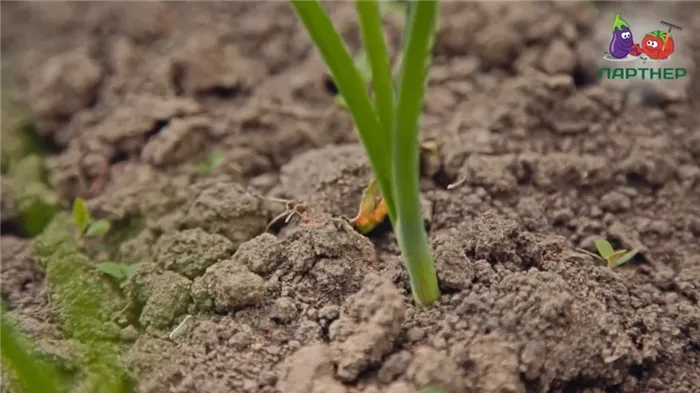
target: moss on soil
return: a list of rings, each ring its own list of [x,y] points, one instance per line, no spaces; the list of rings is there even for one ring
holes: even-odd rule
[[[7,95],[5,90],[3,90],[2,99],[2,114],[1,135],[2,143],[0,147],[0,153],[2,173],[6,173],[17,161],[30,154],[44,155],[45,151],[36,133],[36,129],[31,123],[29,119],[28,112],[23,106],[11,100]]]
[[[50,293],[51,309],[57,318],[61,329],[68,338],[74,339],[80,343],[77,352],[84,376],[73,388],[72,392],[111,393],[128,392],[132,389],[126,373],[121,369],[118,358],[121,348],[118,342],[120,330],[110,319],[124,306],[121,295],[114,289],[94,269],[93,262],[82,253],[73,242],[74,229],[69,215],[61,212],[33,242],[34,249],[39,258],[39,264],[45,270],[47,287]]]
[[[38,235],[50,221],[59,209],[59,197],[44,181],[45,177],[43,159],[37,155],[27,155],[12,165],[7,174],[19,225],[24,233],[31,237]]]
[[[58,210],[59,198],[46,183],[43,158],[47,151],[40,140],[24,106],[10,99],[5,90],[2,91],[2,111],[0,155],[0,168],[3,176],[7,176],[7,184],[11,191],[6,195],[12,199],[14,207],[13,217],[24,234],[31,237],[38,235],[48,223]]]

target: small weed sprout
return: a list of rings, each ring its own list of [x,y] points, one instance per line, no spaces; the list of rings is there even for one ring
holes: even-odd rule
[[[210,154],[206,159],[198,164],[197,168],[197,172],[201,175],[210,175],[223,163],[224,159],[223,155],[220,152],[216,151]]]
[[[73,221],[79,232],[79,236],[82,240],[83,237],[100,237],[106,235],[109,231],[111,227],[111,221],[104,219],[93,220],[84,200],[78,197],[74,200],[72,211]]]
[[[606,263],[609,268],[615,268],[631,260],[639,251],[637,249],[629,251],[623,249],[619,250],[615,250],[607,239],[595,239],[595,244],[598,254],[593,253],[583,249],[576,249],[580,252],[593,257],[598,260]]]
[[[116,281],[121,289],[124,289],[129,279],[135,275],[141,263],[133,264],[128,264],[116,262],[102,262],[95,266],[96,270],[109,276]]]
[[[430,305],[439,299],[440,295],[436,272],[424,225],[419,189],[419,119],[421,115],[438,15],[438,2],[434,0],[414,2],[408,8],[407,24],[402,45],[402,58],[396,82],[393,77],[383,31],[380,7],[377,1],[355,1],[360,29],[372,76],[372,97],[368,92],[365,81],[328,14],[318,0],[290,0],[292,5],[323,58],[347,106],[370,161],[382,199],[394,228],[408,272],[414,299],[418,305]]]

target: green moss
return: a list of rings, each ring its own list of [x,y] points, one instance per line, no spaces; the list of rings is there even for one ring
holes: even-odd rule
[[[43,145],[41,138],[30,121],[29,112],[25,106],[9,98],[6,90],[2,90],[2,110],[0,156],[1,161],[0,166],[2,173],[10,179],[10,188],[17,207],[17,217],[19,226],[26,235],[32,237],[40,233],[58,210],[59,198],[46,183],[46,178],[43,165],[43,157],[46,153],[46,149]]]
[[[64,333],[79,342],[79,355],[84,377],[73,391],[79,391],[102,393],[118,393],[130,391],[127,375],[120,367],[118,356],[121,349],[118,343],[120,328],[110,320],[124,305],[121,295],[104,280],[95,269],[93,264],[73,243],[74,230],[70,215],[66,213],[59,213],[36,239],[33,244],[46,275],[46,284],[50,293],[52,311],[56,316]]]
[[[0,138],[3,140],[0,146],[0,153],[2,173],[6,173],[18,161],[29,154],[45,155],[46,150],[41,142],[41,138],[37,135],[36,128],[30,123],[29,112],[23,105],[11,100],[7,95],[5,90],[2,91],[2,117]]]
[[[0,136],[2,140],[2,144],[0,147],[0,155],[1,159],[2,173],[6,173],[12,165],[15,162],[23,157],[26,153],[26,139],[21,131],[23,120],[20,118],[15,116],[7,115],[3,104],[2,117],[2,130]]]
[[[19,219],[19,224],[25,234],[31,237],[38,235],[51,220],[59,210],[60,198],[45,182],[45,172],[42,158],[36,155],[28,155],[21,159],[9,169],[8,177]]]

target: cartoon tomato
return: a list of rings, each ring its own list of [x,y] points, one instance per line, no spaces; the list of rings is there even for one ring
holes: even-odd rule
[[[667,59],[675,50],[675,42],[668,32],[657,30],[646,34],[642,40],[641,45],[635,45],[636,50],[647,55],[650,59],[661,60]]]

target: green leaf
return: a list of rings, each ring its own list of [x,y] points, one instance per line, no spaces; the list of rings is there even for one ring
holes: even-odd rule
[[[379,1],[379,5],[380,13],[384,16],[394,13],[405,15],[406,10],[408,1]]]
[[[382,21],[377,1],[366,1],[356,1],[356,7],[359,18],[363,42],[365,47],[367,62],[370,69],[375,101],[375,107],[378,112],[382,129],[382,133],[387,159],[391,159],[392,139],[395,111],[395,95],[390,60],[387,50],[384,34],[382,30]],[[394,205],[393,200],[387,204],[393,210]],[[390,214],[395,218],[395,211],[391,210]]]
[[[57,371],[49,367],[38,360],[26,343],[26,339],[20,330],[8,321],[4,306],[3,305],[0,318],[0,331],[2,331],[2,338],[0,341],[0,355],[2,359],[3,370],[11,372],[16,378],[17,385],[14,387],[16,392],[33,393],[58,393],[59,377]],[[7,383],[11,381],[4,380],[3,382]]]
[[[629,28],[630,26],[622,17],[620,13],[616,13],[613,23],[613,31],[616,29],[620,29],[623,27],[627,27]]]
[[[137,273],[139,268],[144,263],[134,263],[136,264],[125,265],[125,278],[128,279],[132,277]]]
[[[335,101],[337,105],[347,109],[348,107],[347,103],[341,94],[337,94],[335,98]]]
[[[636,249],[630,251],[623,255],[613,263],[609,265],[610,268],[614,268],[619,266],[629,261],[637,254],[638,254],[640,250]]]
[[[365,83],[368,83],[372,81],[372,71],[368,56],[366,50],[362,50],[355,56],[354,63],[360,74]]]
[[[128,283],[128,280],[132,277],[137,273],[139,268],[144,263],[136,263],[134,264],[122,264],[123,274],[124,272],[124,278],[120,280],[119,287],[122,289],[124,289]]]
[[[584,249],[577,248],[576,251],[585,254],[594,258],[600,261],[605,262],[607,261],[604,259],[599,255],[588,251]]]
[[[429,305],[438,300],[440,295],[434,263],[427,241],[423,218],[419,182],[419,120],[422,113],[424,95],[426,87],[430,52],[438,14],[438,3],[434,1],[420,1],[412,4],[404,56],[399,77],[398,94],[392,141],[392,182],[398,219],[394,225],[401,250],[408,269],[414,300],[420,305]]]
[[[290,0],[291,4],[305,26],[307,31],[314,42],[330,72],[340,93],[347,104],[349,111],[369,158],[372,168],[378,179],[382,193],[389,209],[390,216],[394,211],[391,183],[390,146],[386,145],[386,133],[391,130],[383,130],[373,104],[370,99],[361,75],[354,63],[347,48],[328,15],[318,0]]]
[[[74,200],[72,212],[73,218],[74,223],[81,233],[85,232],[87,227],[91,221],[90,213],[83,199],[79,197]]]
[[[391,220],[397,230],[397,238],[408,269],[414,298],[419,305],[429,305],[436,301],[440,295],[434,263],[428,243],[421,211],[422,206],[419,194],[419,157],[418,124],[422,110],[432,44],[438,13],[437,1],[416,1],[411,9],[404,55],[398,86],[398,97],[394,111],[388,110],[388,98],[381,98],[382,93],[391,98],[397,95],[380,80],[386,74],[384,64],[389,61],[385,46],[377,44],[383,41],[377,1],[362,1],[358,8],[364,43],[372,67],[377,99],[376,106],[370,99],[361,75],[336,29],[318,0],[292,0],[291,4],[301,19],[329,69],[339,91],[346,103],[367,153]],[[387,84],[391,86],[390,70]],[[402,201],[399,209],[398,198]]]
[[[216,168],[223,163],[224,159],[224,157],[220,152],[216,151],[212,153],[211,154],[209,158],[210,163],[213,168]]]
[[[85,236],[90,237],[99,237],[104,235],[111,229],[111,224],[109,220],[103,219],[99,219],[101,220],[94,221],[89,224],[85,233]]]
[[[614,250],[612,246],[607,240],[603,239],[597,239],[594,241],[597,249],[600,255],[603,259],[608,260],[610,257],[614,252]]]
[[[197,172],[202,175],[207,175],[212,173],[216,168],[222,164],[224,160],[224,156],[220,152],[216,151],[210,154],[205,161],[198,164],[197,168]]]
[[[126,265],[122,263],[112,262],[103,262],[94,266],[97,270],[114,278],[118,281],[122,281],[127,278],[126,269]]]
[[[361,233],[366,235],[372,231],[375,227],[385,220],[387,213],[387,208],[381,196],[381,194],[377,184],[376,179],[372,179],[369,185],[365,189],[360,204],[357,215],[351,219],[351,224]]]

